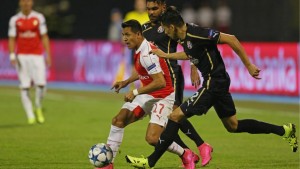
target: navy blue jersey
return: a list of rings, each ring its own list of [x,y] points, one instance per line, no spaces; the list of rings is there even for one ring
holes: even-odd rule
[[[143,35],[147,40],[151,42],[157,46],[163,51],[166,53],[175,53],[177,49],[177,45],[178,43],[167,36],[164,32],[164,31],[163,27],[159,24],[157,24],[153,26],[152,27],[151,22],[148,22],[142,25],[143,32]],[[177,60],[167,60],[168,63],[174,68],[178,66]]]
[[[216,30],[208,28],[203,28],[198,26],[194,24],[187,24],[187,30],[185,39],[180,41],[184,49],[184,51],[189,58],[192,63],[199,69],[202,74],[203,78],[206,80],[212,77],[223,77],[226,73],[225,66],[223,60],[217,47],[219,40],[220,36],[220,32]]]

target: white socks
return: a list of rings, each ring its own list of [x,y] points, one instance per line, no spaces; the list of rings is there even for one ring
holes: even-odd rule
[[[111,127],[109,135],[107,142],[108,146],[109,145],[113,152],[113,161],[116,156],[123,139],[124,132],[124,128],[121,128],[111,125]]]
[[[21,97],[22,103],[26,113],[28,119],[36,118],[35,117],[35,116],[33,112],[32,104],[29,94],[29,89],[21,89]]]
[[[173,142],[168,148],[167,150],[172,153],[177,154],[179,156],[180,156],[184,153],[184,149],[179,145],[177,143]]]
[[[36,108],[42,108],[42,102],[41,104],[44,94],[44,87],[40,87],[38,86],[36,87],[35,100]]]

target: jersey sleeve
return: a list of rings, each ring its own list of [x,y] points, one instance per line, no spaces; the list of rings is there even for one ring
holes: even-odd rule
[[[202,42],[200,43],[206,44],[210,44],[212,43],[217,44],[219,41],[220,36],[220,32],[216,30],[209,28],[205,28],[197,27],[195,28],[191,31],[190,36],[199,40],[200,41]]]
[[[16,30],[17,32],[16,27],[16,21],[15,17],[12,17],[9,22],[8,36],[11,37],[16,37],[16,33],[17,35]]]
[[[140,62],[142,66],[146,69],[149,75],[154,74],[158,74],[156,73],[162,72],[162,71],[159,61],[159,57],[155,55],[151,54],[145,56],[141,56],[140,58]]]
[[[45,17],[41,14],[40,16],[39,14],[39,23],[40,21],[39,30],[41,35],[43,35],[47,33],[47,29]]]

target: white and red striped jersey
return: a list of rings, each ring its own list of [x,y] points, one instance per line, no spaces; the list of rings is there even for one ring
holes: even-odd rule
[[[142,43],[139,48],[135,51],[134,60],[135,68],[143,85],[144,86],[145,86],[152,82],[153,80],[150,75],[155,74],[161,72],[163,73],[166,83],[166,87],[163,88],[159,90],[158,90],[147,94],[151,95],[156,98],[165,98],[165,97],[170,95],[174,90],[172,84],[172,82],[167,64],[163,58],[159,58],[158,56],[153,54],[149,54],[149,53],[152,49],[156,49],[157,47],[152,44],[145,39],[144,39]]]
[[[31,13],[27,16],[20,12],[10,18],[9,25],[8,36],[11,37],[16,37],[17,50],[17,54],[35,54],[40,55],[43,53],[41,39],[41,35],[43,35],[47,33],[46,21],[45,20],[44,16],[40,13],[35,11],[31,11]]]

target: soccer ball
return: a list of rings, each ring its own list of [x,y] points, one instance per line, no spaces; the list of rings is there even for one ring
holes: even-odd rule
[[[113,157],[113,153],[110,147],[106,144],[102,143],[98,143],[98,144],[92,146],[89,151],[89,155],[88,155],[90,163],[96,167],[100,167],[98,168],[104,167],[108,165],[112,162]]]

